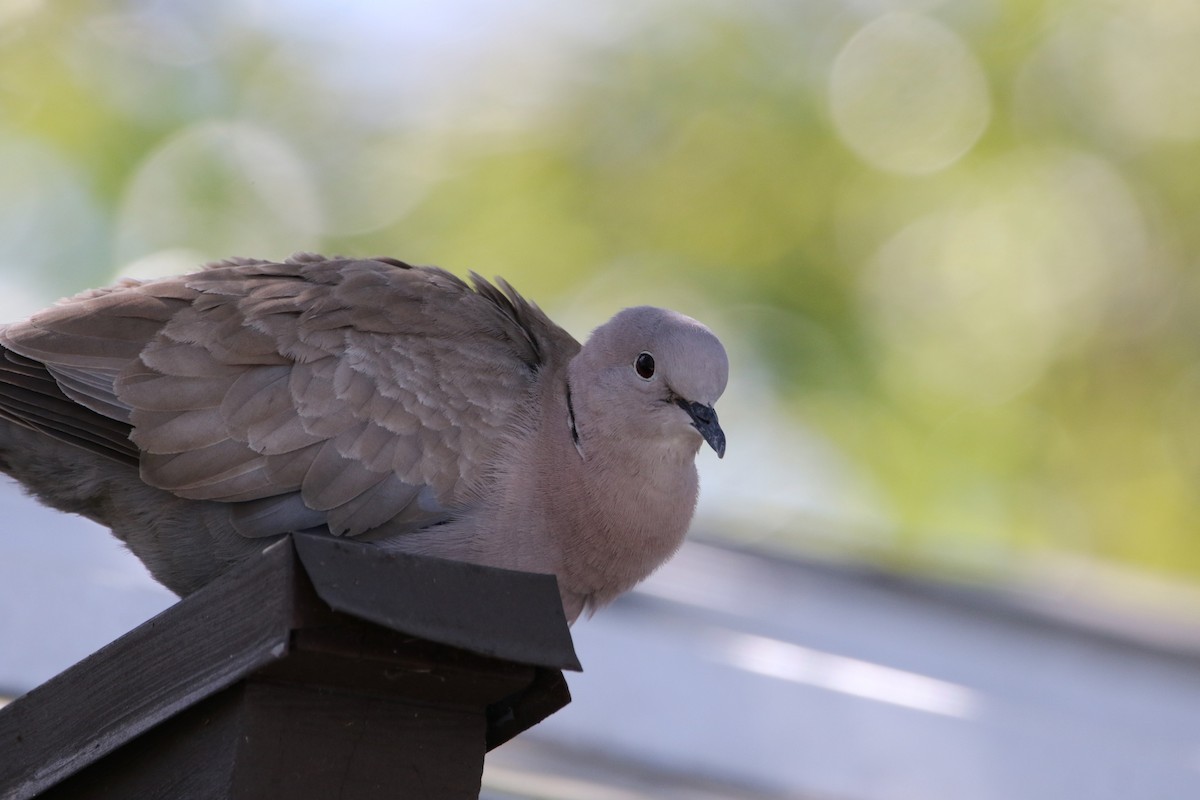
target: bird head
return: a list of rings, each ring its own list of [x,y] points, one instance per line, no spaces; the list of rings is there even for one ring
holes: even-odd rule
[[[718,338],[703,324],[678,312],[647,306],[624,309],[594,331],[572,365],[571,387],[588,382],[591,407],[602,406],[602,414],[622,416],[625,428],[635,435],[671,440],[682,439],[698,446],[704,440],[723,458],[726,438],[719,424],[714,405],[724,391],[728,380],[728,356]]]

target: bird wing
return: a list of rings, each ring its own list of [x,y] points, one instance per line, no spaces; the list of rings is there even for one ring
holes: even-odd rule
[[[239,260],[218,263],[190,275],[87,292],[0,331],[0,343],[10,350],[0,371],[9,388],[0,391],[0,414],[119,460],[137,459],[143,481],[185,498],[232,503],[233,524],[245,536],[264,536],[326,523],[335,534],[357,536],[386,525],[390,533],[442,520],[471,499],[503,445],[528,417],[535,379],[549,357],[572,356],[579,344],[502,281],[496,287],[474,275],[471,285],[442,270],[389,260],[349,261],[302,254],[281,263]]]

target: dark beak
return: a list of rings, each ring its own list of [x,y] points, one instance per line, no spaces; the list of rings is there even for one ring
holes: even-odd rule
[[[723,458],[726,446],[726,441],[724,433],[719,424],[717,415],[713,407],[699,403],[686,401],[681,399],[676,399],[676,403],[687,412],[693,421],[693,425],[706,441],[716,452],[719,458]]]

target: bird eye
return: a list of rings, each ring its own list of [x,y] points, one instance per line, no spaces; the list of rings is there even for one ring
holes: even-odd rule
[[[640,377],[645,380],[649,380],[653,377],[655,370],[655,361],[653,356],[648,352],[641,352],[634,362],[634,369]]]

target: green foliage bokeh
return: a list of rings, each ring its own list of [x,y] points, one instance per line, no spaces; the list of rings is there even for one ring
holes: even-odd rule
[[[431,12],[409,4],[352,4],[323,12],[361,20],[323,27],[313,5],[164,3],[25,3],[0,11],[0,268],[15,294],[37,302],[110,280],[128,262],[153,271],[236,254],[275,257],[300,249],[395,257],[502,276],[545,305],[567,301],[595,275],[682,284],[717,307],[745,309],[725,330],[773,376],[764,386],[789,423],[829,444],[871,490],[881,537],[874,555],[899,562],[935,563],[946,554],[1001,571],[1031,554],[1061,552],[1195,579],[1200,576],[1198,480],[1200,476],[1200,350],[1196,346],[1200,92],[1193,87],[1200,50],[1200,14],[1183,2],[1063,2],[899,4],[887,14],[840,2],[650,3],[635,11],[562,12],[531,28],[470,2],[434,27],[446,40],[423,41]],[[523,14],[550,13],[550,4],[526,3]],[[785,543],[794,528],[779,523],[772,534]]]

